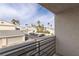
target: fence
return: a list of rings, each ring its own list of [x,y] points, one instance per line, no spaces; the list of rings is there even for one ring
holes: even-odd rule
[[[0,55],[5,56],[52,56],[56,51],[56,47],[55,42],[56,44],[55,39],[55,37],[41,37],[43,38],[38,38],[31,42],[25,42],[17,45],[4,48],[0,49]]]

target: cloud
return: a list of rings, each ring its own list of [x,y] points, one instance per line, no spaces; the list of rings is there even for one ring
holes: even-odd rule
[[[16,16],[17,15],[17,11],[16,10],[5,5],[0,5],[0,17],[9,16],[14,16],[15,15]]]
[[[4,18],[4,17],[14,17],[14,18],[19,18],[19,20],[24,20],[25,18],[28,18],[34,16],[35,13],[36,13],[37,10],[36,5],[37,6],[37,4],[13,4],[16,5],[15,7],[16,7],[16,8],[13,8],[12,6],[10,6],[10,4],[2,4],[0,5],[0,17]],[[19,8],[18,7],[19,7]],[[18,9],[17,8],[18,8]]]
[[[5,20],[9,20],[9,21],[13,18],[17,18],[15,19],[20,20],[21,25],[25,26],[23,25],[25,24],[29,23],[27,24],[31,23],[35,23],[39,20],[46,25],[47,25],[48,21],[49,22],[53,24],[54,24],[54,14],[50,12],[44,8],[42,7],[38,4],[26,4],[22,3],[18,4],[20,3],[16,4],[12,3],[14,4],[0,4],[0,18],[4,19]]]

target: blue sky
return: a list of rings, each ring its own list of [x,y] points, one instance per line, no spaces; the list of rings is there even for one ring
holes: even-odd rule
[[[38,4],[33,4],[25,3],[27,4],[21,3],[16,3],[18,4],[12,3],[14,4],[0,4],[0,17],[1,19],[9,21],[14,18],[14,19],[19,20],[22,26],[25,26],[25,24],[35,24],[38,20],[42,21],[40,22],[47,26],[47,23],[50,22],[53,26],[54,28],[54,14],[53,13],[49,11],[45,8]]]

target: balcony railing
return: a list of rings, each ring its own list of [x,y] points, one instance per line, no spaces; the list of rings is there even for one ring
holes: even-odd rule
[[[55,45],[56,47],[55,42],[56,44],[55,39],[55,37],[41,37],[43,38],[38,38],[34,40],[29,42],[25,42],[20,44],[8,47],[0,49],[0,57],[1,55],[4,56],[52,56],[56,51]]]

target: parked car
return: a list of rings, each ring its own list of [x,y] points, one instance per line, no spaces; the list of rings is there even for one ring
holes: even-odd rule
[[[42,37],[46,35],[44,34],[41,34],[37,36]]]
[[[38,36],[38,34],[33,33],[29,33],[29,34],[34,36]]]

